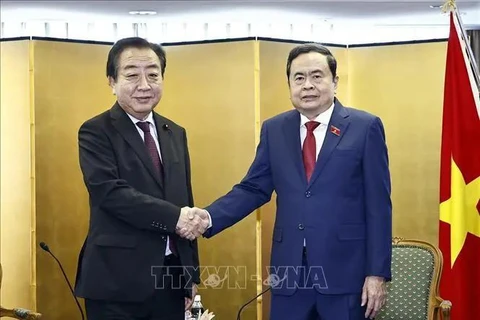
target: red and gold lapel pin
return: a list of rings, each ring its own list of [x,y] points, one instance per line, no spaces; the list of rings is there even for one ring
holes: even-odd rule
[[[340,136],[340,129],[332,125],[330,127],[330,132],[336,135],[336,136]]]

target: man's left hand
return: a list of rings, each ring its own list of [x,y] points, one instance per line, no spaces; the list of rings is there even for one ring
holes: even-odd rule
[[[194,282],[192,285],[192,294],[191,298],[187,297],[185,297],[185,311],[190,309],[193,303],[193,302],[198,290],[197,286]]]
[[[385,303],[386,301],[386,294],[387,296],[385,279],[382,277],[372,276],[368,276],[365,280],[362,293],[362,298],[361,305],[364,306],[367,304],[367,310],[366,308],[365,318],[373,319],[378,313]]]

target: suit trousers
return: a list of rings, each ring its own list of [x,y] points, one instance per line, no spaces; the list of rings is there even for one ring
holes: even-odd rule
[[[164,270],[166,275],[168,271],[168,276],[157,276],[157,288],[152,296],[144,302],[125,302],[105,301],[85,299],[86,314],[88,320],[185,320],[185,300],[186,292],[183,283],[183,273],[179,259],[173,255],[165,256]]]
[[[311,279],[305,279],[305,270],[308,270],[308,264],[305,250],[304,249],[302,267],[300,271],[300,278],[297,289],[293,295],[288,296],[273,294],[271,300],[270,320],[365,320],[366,307],[361,307],[361,294],[340,294],[336,295],[320,294],[312,284]]]

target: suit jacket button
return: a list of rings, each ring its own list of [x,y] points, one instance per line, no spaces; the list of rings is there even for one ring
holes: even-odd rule
[[[298,227],[299,230],[304,230],[304,225],[303,224],[299,224]]]
[[[312,197],[311,196],[311,191],[306,191],[305,194],[306,198]]]

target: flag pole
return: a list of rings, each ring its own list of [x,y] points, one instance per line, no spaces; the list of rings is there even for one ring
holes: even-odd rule
[[[460,30],[465,42],[467,55],[468,58],[472,67],[473,73],[476,83],[477,87],[480,92],[480,75],[478,67],[472,50],[469,44],[468,37],[464,27],[458,10],[456,5],[455,0],[447,0],[442,7],[443,12],[453,11],[459,23]]]

